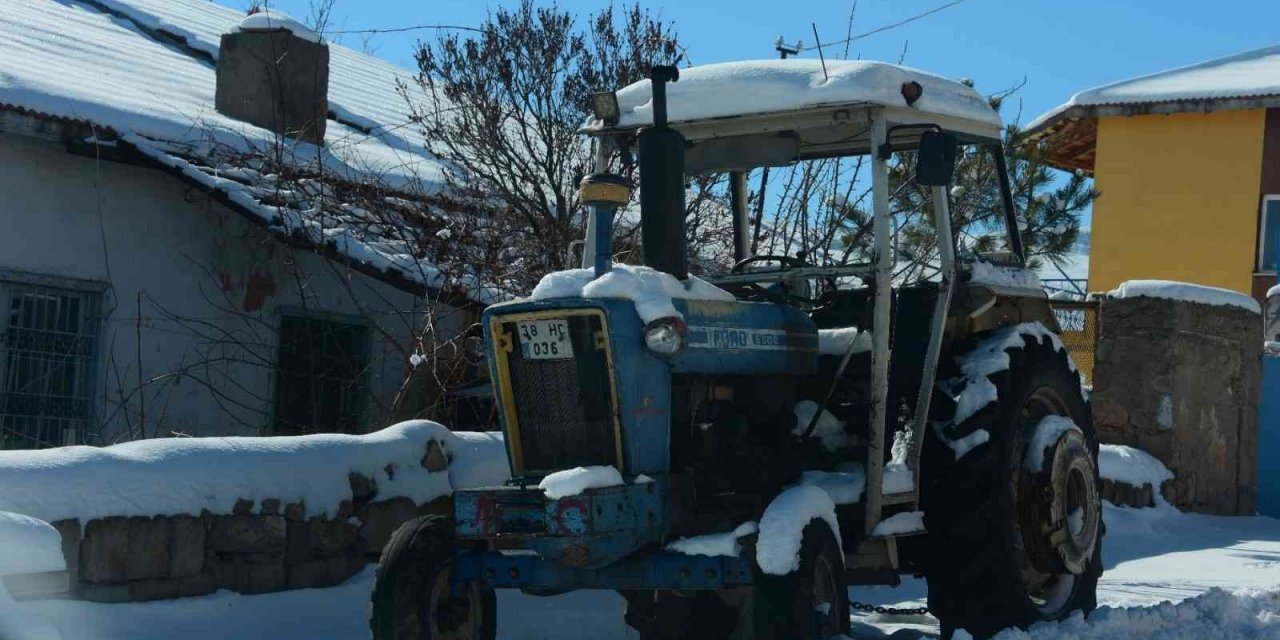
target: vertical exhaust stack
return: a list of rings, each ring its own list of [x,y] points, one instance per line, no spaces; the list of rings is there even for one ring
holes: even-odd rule
[[[638,136],[642,245],[645,265],[683,280],[688,278],[688,265],[685,212],[685,140],[682,134],[667,125],[666,83],[678,81],[679,73],[675,66],[655,66],[651,72],[653,126],[642,130]]]

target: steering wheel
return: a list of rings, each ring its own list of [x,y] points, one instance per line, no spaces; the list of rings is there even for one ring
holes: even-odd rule
[[[736,263],[731,270],[731,273],[740,274],[744,272],[746,267],[757,262],[778,262],[781,268],[808,266],[802,257],[796,257],[766,254],[749,257]],[[782,292],[776,292],[756,283],[749,283],[749,288],[771,302],[782,304],[797,302],[807,305],[822,305],[820,300],[797,295],[787,292],[784,283]],[[828,283],[833,291],[836,287],[835,278],[827,278]]]

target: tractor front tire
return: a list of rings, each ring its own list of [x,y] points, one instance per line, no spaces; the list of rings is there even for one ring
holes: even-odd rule
[[[814,520],[804,528],[800,552],[800,565],[797,570],[783,576],[759,574],[754,590],[752,616],[755,640],[807,640],[842,636],[850,634],[849,598],[844,558],[835,536],[826,521]]]
[[[496,636],[496,600],[494,590],[475,582],[453,588],[451,581],[455,541],[452,523],[443,516],[424,516],[410,520],[395,531],[384,549],[378,568],[371,600],[370,628],[373,640],[494,640]]]
[[[1096,606],[1096,586],[1102,571],[1101,546],[1102,530],[1097,463],[1098,445],[1090,409],[1067,353],[1050,337],[1024,334],[1021,346],[1005,348],[1011,366],[986,377],[998,392],[997,399],[949,430],[949,438],[958,440],[983,428],[989,437],[956,460],[956,453],[940,433],[931,428],[926,436],[922,503],[927,531],[925,565],[929,609],[940,620],[944,639],[963,628],[977,638],[986,638],[1008,627],[1024,627],[1039,621],[1064,619],[1074,611],[1091,612]],[[1050,414],[1068,418],[1077,429],[1067,429],[1043,453],[1045,461],[1038,471],[1027,461],[1038,425]],[[943,403],[938,413],[954,413],[954,403]],[[947,424],[952,416],[934,414],[939,423]]]

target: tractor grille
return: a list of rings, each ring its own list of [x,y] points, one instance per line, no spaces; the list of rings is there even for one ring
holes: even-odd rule
[[[580,315],[567,317],[574,355],[572,359],[552,360],[525,359],[520,349],[516,322],[503,322],[504,333],[513,336],[513,349],[509,352],[508,363],[516,415],[513,422],[517,425],[523,456],[524,473],[548,472],[589,465],[618,465],[611,378],[608,363],[607,343],[597,349],[596,334],[603,331],[602,315]]]

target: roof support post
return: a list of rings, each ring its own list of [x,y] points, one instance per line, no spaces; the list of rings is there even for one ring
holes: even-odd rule
[[[1023,242],[1010,187],[1010,179],[1007,168],[1007,161],[1002,144],[993,144],[989,146],[994,160],[1005,217],[1007,232],[1010,244],[1009,250],[1016,255],[1020,263],[1025,264],[1026,260]]]
[[[890,356],[890,334],[893,254],[891,245],[892,225],[889,208],[888,159],[873,151],[871,158],[875,276],[871,367],[872,371],[866,495],[866,531],[869,536],[880,520],[883,500],[884,439],[887,420],[887,398]],[[886,143],[888,130],[884,110],[875,110],[872,115],[870,130],[870,149],[876,150]]]
[[[947,187],[943,185],[934,185],[931,190],[939,256],[940,273],[941,277],[931,323],[931,331],[919,388],[911,434],[908,464],[914,479],[914,491],[907,496],[918,506],[921,484],[919,463],[930,411],[931,402],[947,319],[955,285],[956,265]]]
[[[733,219],[734,249],[735,263],[738,263],[750,257],[752,243],[747,202],[748,198],[747,181],[747,173],[743,171],[734,171],[729,174],[731,207]]]

